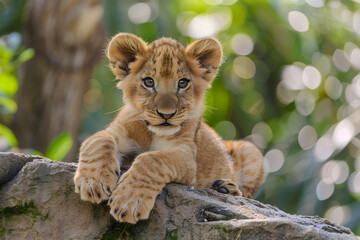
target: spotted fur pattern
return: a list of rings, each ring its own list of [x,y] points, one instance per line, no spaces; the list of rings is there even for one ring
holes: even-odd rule
[[[205,92],[216,75],[222,59],[222,49],[218,41],[211,38],[198,40],[185,47],[173,39],[161,38],[148,45],[143,40],[132,34],[120,33],[111,40],[106,53],[110,61],[110,67],[120,81],[117,85],[123,92],[125,106],[121,109],[114,121],[104,130],[96,133],[84,141],[81,147],[78,168],[74,179],[76,192],[80,194],[81,199],[95,203],[107,201],[111,212],[115,219],[121,222],[135,223],[139,220],[148,218],[156,197],[161,190],[167,183],[176,182],[199,188],[207,188],[211,187],[220,192],[252,198],[263,180],[263,169],[262,156],[258,149],[250,143],[242,141],[223,141],[216,132],[201,120],[204,104]]]

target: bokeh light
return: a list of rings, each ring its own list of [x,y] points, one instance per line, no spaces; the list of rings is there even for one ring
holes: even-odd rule
[[[355,76],[350,84],[346,87],[345,94],[346,99],[351,106],[356,109],[356,108],[360,107],[360,74],[359,74]]]
[[[347,145],[351,140],[354,137],[355,131],[354,125],[350,119],[345,119],[340,122],[340,123],[336,125],[333,135],[332,134],[332,139],[336,148],[341,149]]]
[[[339,71],[346,72],[348,71],[350,67],[350,63],[348,55],[342,50],[338,49],[337,48],[334,52],[333,57],[333,62],[335,66]]]
[[[360,10],[356,12],[353,16],[353,27],[355,32],[360,36]]]
[[[314,7],[319,8],[324,6],[324,0],[305,0],[310,6]]]
[[[296,96],[295,101],[296,109],[301,115],[306,116],[310,115],[313,111],[315,107],[315,99],[313,95],[308,91],[302,91]]]
[[[325,183],[322,179],[318,184],[316,190],[316,194],[318,199],[321,201],[325,200],[331,197],[331,196],[334,192],[334,184],[332,183]]]
[[[285,66],[282,72],[281,76],[281,80],[285,87],[290,90],[300,90],[304,88],[303,77],[303,72],[301,68],[299,66],[295,65],[288,65],[290,66]]]
[[[288,21],[291,27],[295,30],[299,32],[306,32],[309,28],[309,23],[308,19],[302,12],[296,11],[292,11],[288,13]]]
[[[351,212],[348,206],[333,206],[327,210],[325,214],[325,218],[327,218],[335,222],[336,223],[343,225],[344,224],[349,220],[351,213]]]
[[[253,78],[256,72],[256,67],[254,62],[248,57],[242,56],[236,57],[233,63],[233,67],[235,74],[239,76],[240,78],[247,79]]]
[[[331,184],[335,183],[336,184],[340,184],[346,181],[349,175],[349,168],[348,164],[344,161],[340,161],[330,160],[325,163],[322,168],[321,173],[322,181],[326,183],[327,184]]]
[[[328,96],[334,100],[338,99],[341,95],[343,90],[341,82],[335,77],[334,76],[330,76],[326,79],[325,84],[325,91]]]
[[[227,5],[231,5],[237,2],[237,0],[201,0],[210,5],[220,5],[218,4]]]
[[[281,150],[277,149],[273,149],[269,151],[264,155],[264,168],[265,172],[269,173],[278,171],[283,165],[284,163],[284,156]]]
[[[128,16],[130,21],[135,24],[141,24],[150,21],[150,20],[152,16],[152,10],[151,6],[148,3],[140,2],[138,3],[132,4],[128,10]]]
[[[303,71],[303,81],[304,85],[310,89],[315,89],[319,87],[321,83],[321,75],[320,73],[315,67],[311,66],[306,66]]]
[[[232,123],[228,121],[221,121],[216,125],[214,129],[223,139],[227,140],[231,140],[235,139],[236,133],[236,129],[233,123]]]
[[[259,122],[254,126],[252,130],[252,134],[258,134],[263,136],[266,141],[271,141],[271,140],[273,137],[273,133],[271,129],[267,123],[263,122]]]
[[[315,144],[317,139],[317,135],[316,131],[312,126],[308,125],[305,125],[300,131],[298,137],[298,142],[302,149],[307,150],[311,149]]]
[[[220,25],[215,17],[211,15],[199,15],[192,19],[188,27],[188,35],[196,39],[201,38],[214,36],[220,29]]]
[[[350,57],[351,64],[357,69],[360,70],[360,49],[358,48],[356,48],[352,50]]]
[[[267,124],[264,122],[260,122],[255,125],[252,130],[251,140],[257,147],[261,149],[265,149],[268,145],[268,142],[272,140],[273,135],[272,131],[268,124]]]
[[[220,11],[210,14],[203,14],[197,15],[193,18],[190,21],[187,27],[187,35],[195,39],[196,39],[215,36],[218,32],[227,28],[231,22],[232,18],[231,13],[229,12],[224,12]]]
[[[254,46],[254,44],[252,40],[248,35],[244,34],[236,34],[232,39],[232,47],[235,53],[239,54],[240,55],[246,55],[250,54],[253,50]]]
[[[318,160],[323,161],[327,160],[334,152],[335,151],[335,147],[333,142],[330,136],[324,135],[317,141],[314,150],[315,156],[316,156]]]
[[[348,183],[348,186],[350,190],[353,194],[356,194],[360,196],[360,171],[355,171],[357,172],[354,172],[350,175]]]

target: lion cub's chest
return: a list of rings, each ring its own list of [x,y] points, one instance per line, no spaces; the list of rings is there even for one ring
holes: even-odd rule
[[[155,136],[152,140],[151,144],[150,145],[149,151],[163,151],[172,150],[176,148],[177,147],[177,143],[176,139],[174,139],[167,137],[161,137]]]

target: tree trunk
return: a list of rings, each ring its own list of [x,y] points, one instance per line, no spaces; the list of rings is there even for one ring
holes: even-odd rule
[[[74,161],[78,146],[77,136],[81,121],[83,97],[89,87],[93,68],[104,52],[105,36],[101,23],[103,8],[100,0],[61,0],[56,1],[30,0],[27,7],[26,27],[24,35],[25,47],[35,49],[35,57],[23,65],[20,78],[21,82],[18,94],[18,110],[14,117],[12,128],[18,139],[19,147],[30,147],[44,153],[52,139],[59,134],[65,131],[70,132],[74,141],[73,147],[64,161]]]

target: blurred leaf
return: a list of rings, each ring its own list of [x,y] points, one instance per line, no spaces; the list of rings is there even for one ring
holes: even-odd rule
[[[15,94],[17,92],[19,85],[17,80],[16,77],[10,74],[6,73],[2,73],[1,75],[0,73],[0,87],[1,91],[11,96]]]
[[[22,52],[19,56],[18,60],[21,62],[24,62],[29,60],[34,57],[35,52],[34,50],[30,48],[31,49],[27,49]]]
[[[5,67],[10,61],[13,56],[13,51],[11,49],[4,47],[1,43],[0,41],[0,65],[1,67]]]
[[[0,105],[4,107],[2,108],[1,109],[1,114],[6,114],[15,113],[17,109],[17,104],[13,99],[6,97],[1,97],[0,95]]]
[[[60,161],[64,158],[71,148],[73,143],[73,141],[70,133],[68,132],[64,132],[55,137],[50,144],[45,155],[47,157],[51,159],[56,161]]]
[[[10,0],[8,1],[4,1],[0,2],[0,35],[1,35],[15,31],[21,29],[22,25],[23,18],[24,8],[27,2],[26,0]]]
[[[1,124],[0,125],[0,136],[4,137],[9,143],[11,147],[16,147],[18,144],[17,140],[15,136],[11,130],[5,126]]]

